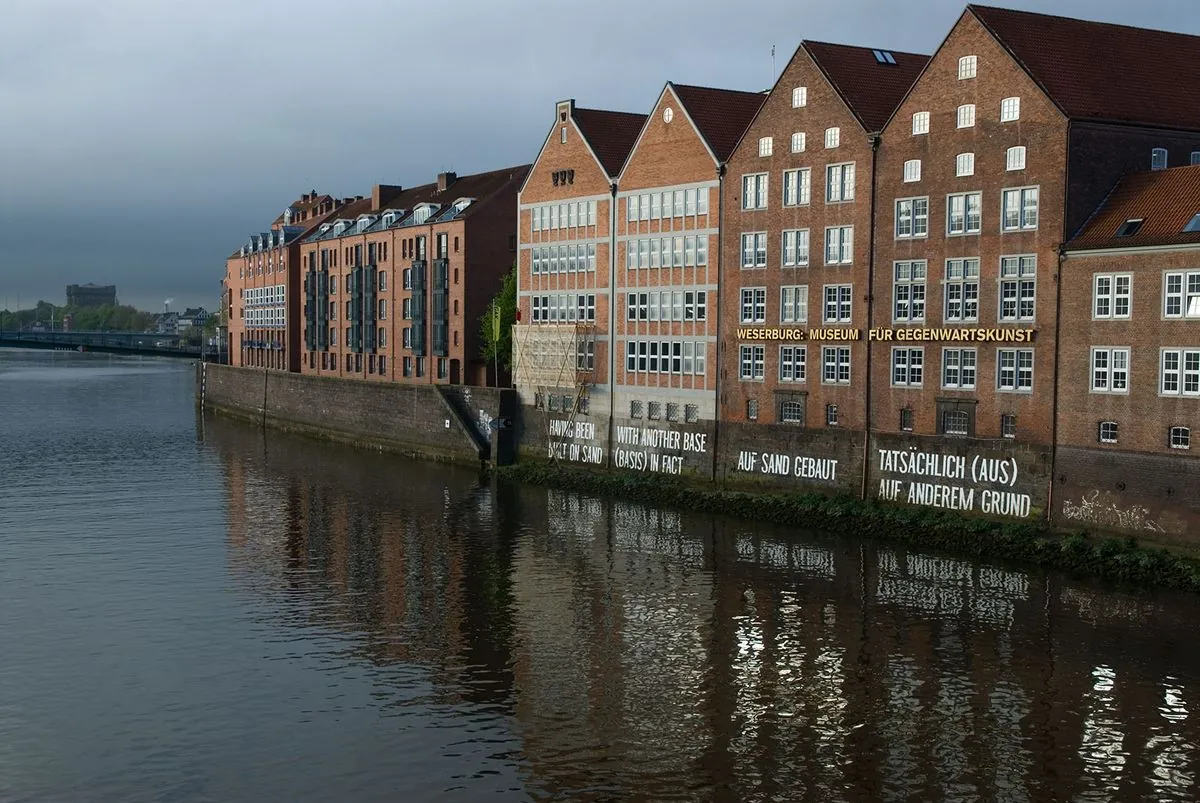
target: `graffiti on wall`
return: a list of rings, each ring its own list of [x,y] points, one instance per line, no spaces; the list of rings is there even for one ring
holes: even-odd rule
[[[1093,490],[1083,494],[1078,501],[1064,500],[1062,508],[1062,518],[1104,528],[1135,532],[1158,533],[1182,533],[1181,522],[1176,521],[1170,522],[1165,526],[1160,521],[1152,518],[1148,509],[1137,505],[1122,507],[1120,495],[1110,491]]]

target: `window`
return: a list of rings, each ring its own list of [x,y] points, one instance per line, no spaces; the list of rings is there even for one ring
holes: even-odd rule
[[[379,271],[378,278],[378,287],[380,291],[387,291],[387,271]],[[386,242],[384,245],[386,246]]]
[[[402,346],[407,349],[412,349],[412,327],[407,327],[402,329]]]
[[[1170,428],[1169,433],[1169,447],[1173,449],[1190,449],[1190,428],[1182,426],[1175,426]]]
[[[825,148],[830,149],[839,147],[840,143],[840,128],[836,127],[826,128],[824,139]]]
[[[1093,286],[1093,319],[1129,319],[1131,312],[1131,274],[1095,274]]]
[[[753,421],[758,419],[759,404],[756,399],[751,399],[747,401],[746,408],[746,413],[747,419]]]
[[[779,367],[779,382],[801,383],[806,381],[806,346],[780,346]]]
[[[1164,148],[1156,148],[1152,150],[1151,170],[1161,170],[1166,168],[1168,164],[1168,151]]]
[[[966,436],[970,434],[970,415],[965,411],[956,409],[943,411],[941,415],[941,434],[957,436]]]
[[[642,417],[643,406],[641,401],[635,401],[630,401],[630,418],[635,419],[641,419]]]
[[[923,380],[923,348],[892,348],[892,386],[921,387]]]
[[[567,139],[567,128],[563,126],[560,130],[560,143],[566,144]]]
[[[1189,163],[1191,166],[1200,165],[1200,151],[1191,151]]]
[[[412,268],[405,268],[402,273],[402,285],[404,290],[412,290]]]
[[[956,390],[970,390],[975,388],[977,371],[977,350],[973,348],[958,349],[954,348],[944,348],[942,356],[942,388]]]
[[[1032,349],[998,349],[997,354],[998,365],[997,376],[997,387],[998,391],[1021,392],[1031,392],[1033,384],[1033,359],[1034,353]]]
[[[826,166],[826,203],[833,203],[844,202],[854,200],[855,194],[855,163],[847,163]]]
[[[809,232],[806,228],[799,230],[785,230],[782,234],[782,266],[787,267],[803,267],[809,265]]]
[[[744,381],[756,381],[763,380],[765,376],[765,346],[757,345],[741,345],[740,350],[740,367],[739,378]]]
[[[807,104],[807,86],[799,86],[792,89],[792,108],[798,108],[805,107]]]
[[[913,431],[913,412],[911,408],[904,408],[900,410],[899,430],[909,432]]]
[[[1161,350],[1160,365],[1160,394],[1165,395],[1200,396],[1200,349],[1183,349],[1169,348]]]
[[[947,235],[978,234],[981,230],[981,193],[972,193],[956,194],[948,196],[947,211]]]
[[[1117,422],[1111,421],[1101,421],[1098,427],[1098,441],[1102,443],[1117,443],[1118,437],[1118,426]]]
[[[962,80],[975,78],[977,73],[977,55],[968,55],[960,58],[958,62],[958,78]]]
[[[894,299],[893,318],[894,322],[920,322],[925,320],[927,263],[923,260],[896,262],[894,266],[894,276],[893,295]]]
[[[1126,348],[1091,348],[1091,393],[1128,393],[1130,349]]]
[[[679,404],[677,403],[668,402],[666,405],[666,420],[672,422],[679,422]]]
[[[1184,227],[1183,232],[1188,233],[1200,232],[1200,212],[1197,212]],[[1196,162],[1193,164],[1200,164],[1200,162]]]
[[[380,320],[385,320],[387,317],[387,299],[380,299],[378,302],[378,314],[377,318]]]
[[[960,153],[956,158],[956,176],[961,177],[974,175],[975,159],[974,153]]]
[[[1001,414],[1000,426],[1001,436],[1005,438],[1014,439],[1016,436],[1016,416],[1012,414]]]
[[[1000,269],[1000,299],[999,320],[1004,321],[1029,321],[1034,319],[1036,299],[1036,256],[1024,256],[1002,257]]]
[[[912,122],[912,132],[913,136],[926,134],[929,132],[930,118],[930,113],[927,111],[913,113]]]
[[[765,268],[767,259],[766,232],[742,233],[742,268]]]
[[[1182,272],[1168,273],[1164,274],[1164,317],[1171,318],[1200,318],[1200,271],[1186,273]]]
[[[790,423],[803,425],[805,417],[805,407],[803,399],[792,398],[788,398],[780,399],[778,418],[781,423]]]
[[[974,127],[975,122],[975,104],[965,104],[958,107],[956,119],[958,129]]]
[[[698,405],[692,404],[685,404],[684,411],[684,423],[696,423],[698,420]]]
[[[766,288],[761,286],[756,288],[741,288],[741,308],[740,323],[764,323],[766,319]]]
[[[763,209],[767,208],[768,174],[743,175],[742,206],[743,210]]]
[[[798,286],[782,286],[780,292],[780,322],[785,324],[792,323],[803,323],[807,321],[808,285],[800,285]]]
[[[387,329],[382,327],[377,327],[377,340],[380,347],[386,347],[387,343]]]
[[[1006,153],[1006,171],[1017,171],[1024,170],[1026,165],[1026,150],[1025,146],[1015,146],[1008,149]]]
[[[1010,97],[1002,100],[1001,105],[1000,118],[1001,122],[1009,122],[1019,120],[1020,116],[1020,97]]]
[[[1002,231],[1028,230],[1036,229],[1038,225],[1039,189],[1035,187],[1003,190],[1003,205]]]
[[[789,206],[806,205],[810,203],[811,185],[810,168],[783,171],[783,206]]]
[[[918,182],[921,178],[921,159],[905,160],[903,168],[903,181],[907,183]]]
[[[825,285],[824,290],[824,304],[823,323],[847,323],[851,321],[852,307],[852,285]]]
[[[838,406],[834,404],[827,404],[825,410],[825,422],[827,426],[834,427],[838,426],[839,422]]]
[[[806,135],[802,132],[794,132],[791,136],[791,152],[794,153],[804,152],[806,149]]]
[[[1119,226],[1115,234],[1116,237],[1129,237],[1135,235],[1141,228],[1145,219],[1128,219]]]
[[[909,238],[926,237],[928,233],[928,198],[910,198],[896,200],[896,225],[895,235],[897,239]]]
[[[851,375],[850,354],[850,348],[845,346],[828,347],[822,347],[822,363],[823,367],[822,378],[822,384],[849,384]]]
[[[770,157],[773,153],[773,137],[763,137],[759,139],[758,152],[760,157]]]
[[[647,404],[647,418],[650,420],[661,420],[661,402],[655,401],[649,401]]]
[[[831,227],[826,229],[825,236],[825,264],[851,264],[853,256],[853,226]]]

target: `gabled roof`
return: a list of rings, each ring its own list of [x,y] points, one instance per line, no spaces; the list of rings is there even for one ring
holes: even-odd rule
[[[931,58],[927,55],[880,49],[877,52],[891,54],[895,64],[882,62],[875,56],[877,50],[872,48],[812,41],[805,41],[801,44],[867,132],[881,131]]]
[[[1126,175],[1078,234],[1065,247],[1069,251],[1111,248],[1124,248],[1200,243],[1200,232],[1183,232],[1186,225],[1200,213],[1200,165]],[[1144,221],[1133,235],[1121,237],[1117,236],[1118,229],[1127,221],[1140,219]]]
[[[750,92],[668,83],[719,164],[728,161],[744,133],[767,98],[767,92]]]
[[[1152,30],[971,4],[967,9],[990,31],[1068,117],[1200,131],[1200,36]]]
[[[573,110],[574,121],[604,169],[611,178],[618,175],[644,125],[647,115],[623,112],[577,108]]]

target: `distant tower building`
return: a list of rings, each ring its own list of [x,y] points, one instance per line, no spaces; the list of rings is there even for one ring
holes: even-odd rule
[[[67,306],[86,307],[90,306],[117,305],[116,287],[113,285],[101,286],[89,283],[84,285],[67,285],[66,290]]]

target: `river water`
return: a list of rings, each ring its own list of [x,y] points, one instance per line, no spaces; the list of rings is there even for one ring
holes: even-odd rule
[[[195,413],[190,363],[0,349],[0,802],[19,801],[777,801],[938,800],[1067,801],[1194,800],[1200,737],[1200,651],[1194,644],[1200,598],[1134,593],[1046,575],[804,532],[535,488],[495,487],[472,472],[302,440]]]

